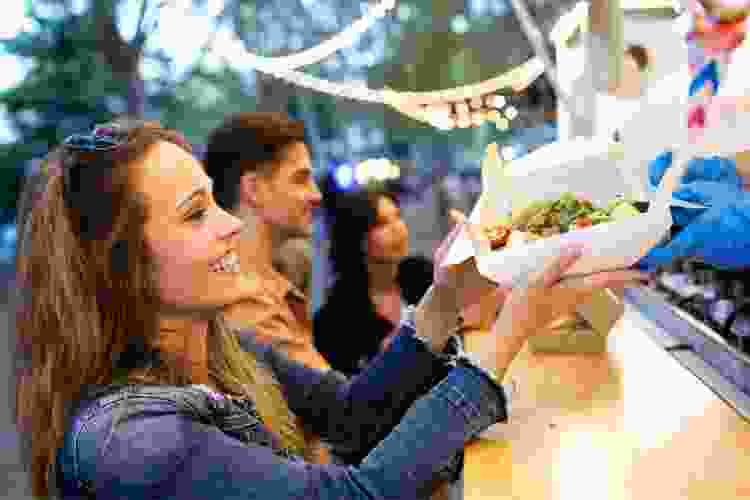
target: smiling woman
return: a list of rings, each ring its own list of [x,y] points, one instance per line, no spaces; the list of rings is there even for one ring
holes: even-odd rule
[[[466,442],[505,417],[505,397],[499,378],[468,360],[450,334],[458,309],[494,290],[471,265],[444,272],[413,313],[404,319],[388,349],[352,382],[333,370],[323,372],[295,362],[247,334],[241,342],[221,321],[221,310],[255,291],[236,269],[232,255],[242,223],[216,205],[208,177],[181,135],[152,123],[115,123],[69,138],[47,158],[48,176],[27,185],[21,198],[26,209],[19,217],[17,348],[21,363],[17,372],[16,414],[35,497],[71,499],[246,499],[377,500],[389,498],[421,500],[429,497],[433,480],[452,467]],[[592,289],[585,283],[555,286],[561,275],[574,261],[568,254],[541,276],[538,293],[522,294],[509,301],[511,313],[500,325],[496,358],[500,374],[535,327],[534,318],[543,311],[559,314],[573,306],[568,302],[553,303],[561,292],[573,305]],[[308,463],[307,427],[339,449],[365,458],[351,466]],[[639,276],[624,272],[596,281],[600,288]],[[388,230],[370,243],[386,247]],[[337,326],[357,329],[354,322]]]
[[[65,433],[64,406],[85,396],[86,388],[113,383],[118,378],[168,384],[201,383],[238,396],[252,391],[260,414],[278,431],[283,445],[293,449],[302,445],[292,417],[272,383],[261,392],[237,382],[241,380],[263,381],[269,379],[225,332],[215,315],[220,309],[245,297],[248,288],[240,273],[215,272],[213,266],[231,251],[242,222],[215,206],[210,181],[180,135],[150,123],[129,129],[119,125],[98,128],[93,134],[73,136],[48,159],[50,176],[24,222],[24,240],[18,260],[19,283],[24,285],[18,329],[20,343],[29,347],[28,369],[19,392],[19,419],[26,428],[35,493],[46,494],[51,453],[60,445]]]

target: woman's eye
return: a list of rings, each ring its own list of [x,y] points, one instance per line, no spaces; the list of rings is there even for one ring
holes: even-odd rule
[[[205,218],[207,211],[206,209],[201,209],[192,213],[188,218],[188,220],[195,221],[201,220]]]

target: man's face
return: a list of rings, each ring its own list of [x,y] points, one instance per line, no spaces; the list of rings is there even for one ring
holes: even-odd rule
[[[255,191],[255,212],[259,218],[272,226],[277,235],[284,239],[301,237],[306,238],[312,237],[313,227],[313,212],[321,203],[322,197],[314,179],[310,155],[305,144],[297,141],[283,149],[281,159],[270,173],[258,175]]]

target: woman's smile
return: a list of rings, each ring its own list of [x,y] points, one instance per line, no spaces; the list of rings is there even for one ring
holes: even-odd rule
[[[239,258],[234,250],[231,250],[211,266],[211,271],[214,272],[239,274],[241,271]]]

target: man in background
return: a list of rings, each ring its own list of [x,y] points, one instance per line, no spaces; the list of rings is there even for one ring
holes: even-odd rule
[[[244,112],[230,116],[208,138],[205,159],[206,172],[214,180],[214,195],[219,206],[246,222],[238,249],[241,270],[257,290],[252,298],[227,309],[224,315],[231,327],[251,329],[259,342],[272,345],[292,359],[311,367],[326,370],[331,367],[314,347],[308,296],[275,268],[274,261],[288,241],[299,238],[310,240],[313,228],[313,212],[321,204],[321,194],[314,180],[310,155],[306,145],[304,124],[281,113]]]

